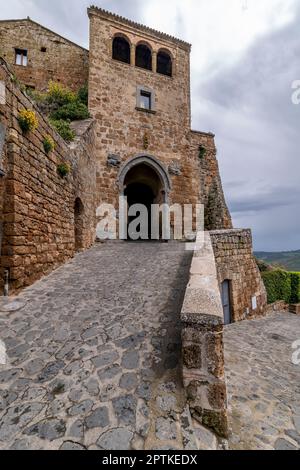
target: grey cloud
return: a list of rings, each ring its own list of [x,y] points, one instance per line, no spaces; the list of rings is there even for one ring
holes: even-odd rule
[[[193,99],[200,103],[195,114],[194,127],[215,131],[219,151],[218,155],[227,199],[236,226],[249,225],[253,228],[255,246],[265,250],[279,249],[283,250],[300,249],[300,193],[299,188],[300,160],[299,156],[300,140],[299,126],[300,122],[300,106],[293,105],[291,99],[292,92],[291,85],[295,79],[300,79],[299,61],[300,47],[299,27],[300,13],[298,8],[294,21],[278,31],[258,39],[237,64],[231,67],[216,65],[216,72],[210,81],[203,80],[194,90]],[[284,229],[279,230],[276,224],[284,219]]]
[[[229,205],[232,213],[235,214],[251,212],[261,212],[268,211],[273,208],[278,208],[289,207],[292,205],[298,204],[300,199],[300,188],[278,187],[266,193],[258,193],[246,196],[229,198]]]
[[[36,1],[28,0],[13,0],[3,8],[1,4],[0,19],[30,17],[34,20],[85,47],[88,47],[88,32],[89,24],[87,14],[87,8],[92,5],[106,9],[120,15],[125,16],[137,21],[140,19],[143,5],[141,1],[135,0],[128,0],[124,1],[116,0],[104,0],[100,1],[86,0],[51,0],[40,0]]]

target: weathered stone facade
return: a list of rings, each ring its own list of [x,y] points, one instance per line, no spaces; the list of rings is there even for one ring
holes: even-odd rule
[[[228,435],[227,410],[227,397],[224,373],[223,331],[224,317],[220,293],[224,280],[231,285],[231,322],[265,313],[266,293],[252,251],[251,230],[233,230],[230,214],[226,205],[216,155],[214,134],[191,131],[190,78],[190,44],[93,7],[89,10],[90,24],[90,53],[29,20],[0,23],[0,52],[12,66],[15,74],[26,85],[44,90],[51,78],[77,90],[89,78],[89,109],[92,119],[71,124],[78,137],[68,146],[56,133],[28,96],[23,92],[2,58],[0,64],[0,242],[1,255],[0,292],[7,275],[10,294],[21,290],[68,260],[78,251],[90,247],[96,240],[97,208],[102,202],[118,207],[119,197],[125,195],[136,203],[163,203],[185,205],[203,204],[205,209],[205,231],[202,247],[196,246],[181,315],[183,352],[183,380],[193,417],[202,424],[215,430],[220,437]],[[35,131],[23,133],[18,122],[19,112],[25,109],[34,109],[40,123]],[[15,48],[28,50],[26,66],[15,65]],[[56,147],[48,154],[44,151],[43,142],[47,134],[53,138]],[[63,179],[57,171],[60,163],[69,163],[72,172]],[[120,48],[118,61],[115,55],[117,43]],[[124,273],[128,269],[123,259]],[[145,55],[139,58],[141,49]],[[114,283],[113,277],[108,284]]]
[[[95,212],[95,191],[94,124],[91,120],[88,128],[78,144],[72,150],[50,126],[31,101],[13,82],[12,76],[5,64],[1,61],[0,72],[0,80],[5,86],[5,104],[0,104],[1,127],[5,133],[1,168],[5,176],[0,177],[1,191],[0,215],[3,226],[1,257],[1,283],[4,278],[4,270],[9,272],[10,293],[29,285],[73,256],[76,249],[88,248],[94,242]],[[38,129],[26,134],[22,133],[18,123],[18,112],[23,109],[34,109],[39,121]],[[48,156],[43,149],[43,141],[46,135],[51,135],[55,143],[55,149]],[[72,171],[66,178],[62,178],[57,171],[57,166],[64,162],[70,163]]]
[[[39,90],[46,90],[50,80],[56,81],[75,90],[77,90],[88,82],[88,70],[89,66],[88,57],[88,51],[33,21],[29,19],[15,20],[0,21],[0,57],[4,58],[18,79],[26,86],[35,88]],[[16,50],[23,50],[27,51],[26,66],[16,64]]]
[[[220,289],[224,281],[230,281],[231,285],[231,317],[233,322],[240,321],[250,317],[261,315],[265,314],[267,303],[267,297],[264,285],[255,259],[253,254],[251,230],[226,230],[221,231],[211,231],[211,237],[215,255]]]
[[[156,202],[168,202],[172,204],[204,204],[208,210],[206,224],[207,229],[232,228],[231,219],[225,201],[220,180],[214,138],[212,134],[191,131],[190,84],[190,45],[184,42],[106,12],[97,8],[90,8],[89,12],[90,22],[90,62],[89,85],[89,106],[92,116],[96,120],[97,173],[98,203],[104,202],[117,205],[119,196],[126,190],[127,184],[119,175],[133,168],[130,164],[134,157],[148,157],[147,165],[151,167],[160,167],[160,172],[170,184],[162,184],[156,194]],[[112,59],[112,47],[114,38],[119,36],[127,39],[130,45],[130,64]],[[152,71],[135,66],[136,47],[141,44],[147,44],[152,53]],[[160,50],[167,51],[172,59],[173,77],[158,74],[156,58]],[[153,105],[151,110],[141,108],[137,106],[137,96],[141,88],[152,93]],[[116,165],[109,165],[111,155],[117,156]],[[143,179],[137,174],[129,183]],[[135,163],[136,167],[145,161],[136,159]],[[204,154],[200,153],[200,148],[204,148]]]

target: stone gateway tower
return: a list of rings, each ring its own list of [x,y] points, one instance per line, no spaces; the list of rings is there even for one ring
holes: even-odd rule
[[[153,203],[186,204],[204,204],[206,216],[205,224],[207,229],[225,229],[232,228],[231,219],[224,198],[216,157],[216,151],[213,134],[191,131],[190,68],[190,45],[180,40],[125,19],[92,6],[88,11],[90,20],[89,106],[91,114],[96,121],[97,186],[99,203],[107,202],[116,205],[120,195],[127,195],[129,204],[142,203],[146,205]]]
[[[24,288],[73,257],[76,252],[90,247],[96,240],[97,208],[103,203],[118,207],[119,196],[127,196],[129,206],[139,203],[149,207],[153,204],[203,205],[205,210],[205,230],[209,231],[216,264],[219,288],[223,293],[227,321],[237,321],[250,316],[263,313],[266,305],[266,295],[252,251],[252,239],[250,230],[233,230],[231,218],[225,201],[219,171],[213,134],[191,130],[190,57],[191,46],[183,41],[92,6],[88,11],[90,22],[90,51],[85,50],[29,19],[0,21],[0,135],[0,289],[2,295],[5,285],[11,294]],[[76,90],[88,80],[90,119],[73,124],[78,136],[70,146],[60,137],[17,80],[27,87],[43,91],[51,79]],[[35,110],[39,124],[36,131],[24,134],[17,122],[20,110]],[[63,161],[73,169],[67,179],[60,178],[56,169]],[[51,136],[55,144],[54,150],[47,155],[42,143],[47,135]]]

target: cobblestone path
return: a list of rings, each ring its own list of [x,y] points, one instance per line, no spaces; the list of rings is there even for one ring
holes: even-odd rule
[[[196,449],[198,445],[185,404],[179,369],[181,336],[179,316],[189,272],[191,253],[184,251],[184,244],[139,244],[118,242],[94,247],[26,290],[17,299],[20,309],[9,314],[0,312],[0,339],[5,342],[9,362],[0,368],[0,448],[5,449],[148,449]],[[214,438],[202,429],[202,436],[210,446]]]
[[[230,410],[230,424],[233,432],[229,443],[231,449],[254,450],[258,449],[295,450],[300,449],[300,366],[293,365],[292,356],[294,352],[292,345],[295,341],[300,340],[300,317],[287,313],[269,315],[265,318],[231,325],[225,328],[226,371]]]

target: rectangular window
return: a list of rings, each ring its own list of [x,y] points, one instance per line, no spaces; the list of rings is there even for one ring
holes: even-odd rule
[[[15,64],[17,65],[26,67],[28,65],[28,61],[27,50],[19,49],[15,49]]]
[[[154,114],[156,111],[155,107],[156,105],[155,95],[155,91],[147,87],[141,86],[137,86],[136,101],[136,109],[139,111],[143,111]]]
[[[151,93],[146,91],[143,91],[142,89],[140,96],[140,106],[142,109],[151,110],[152,106],[151,100],[152,101]]]

